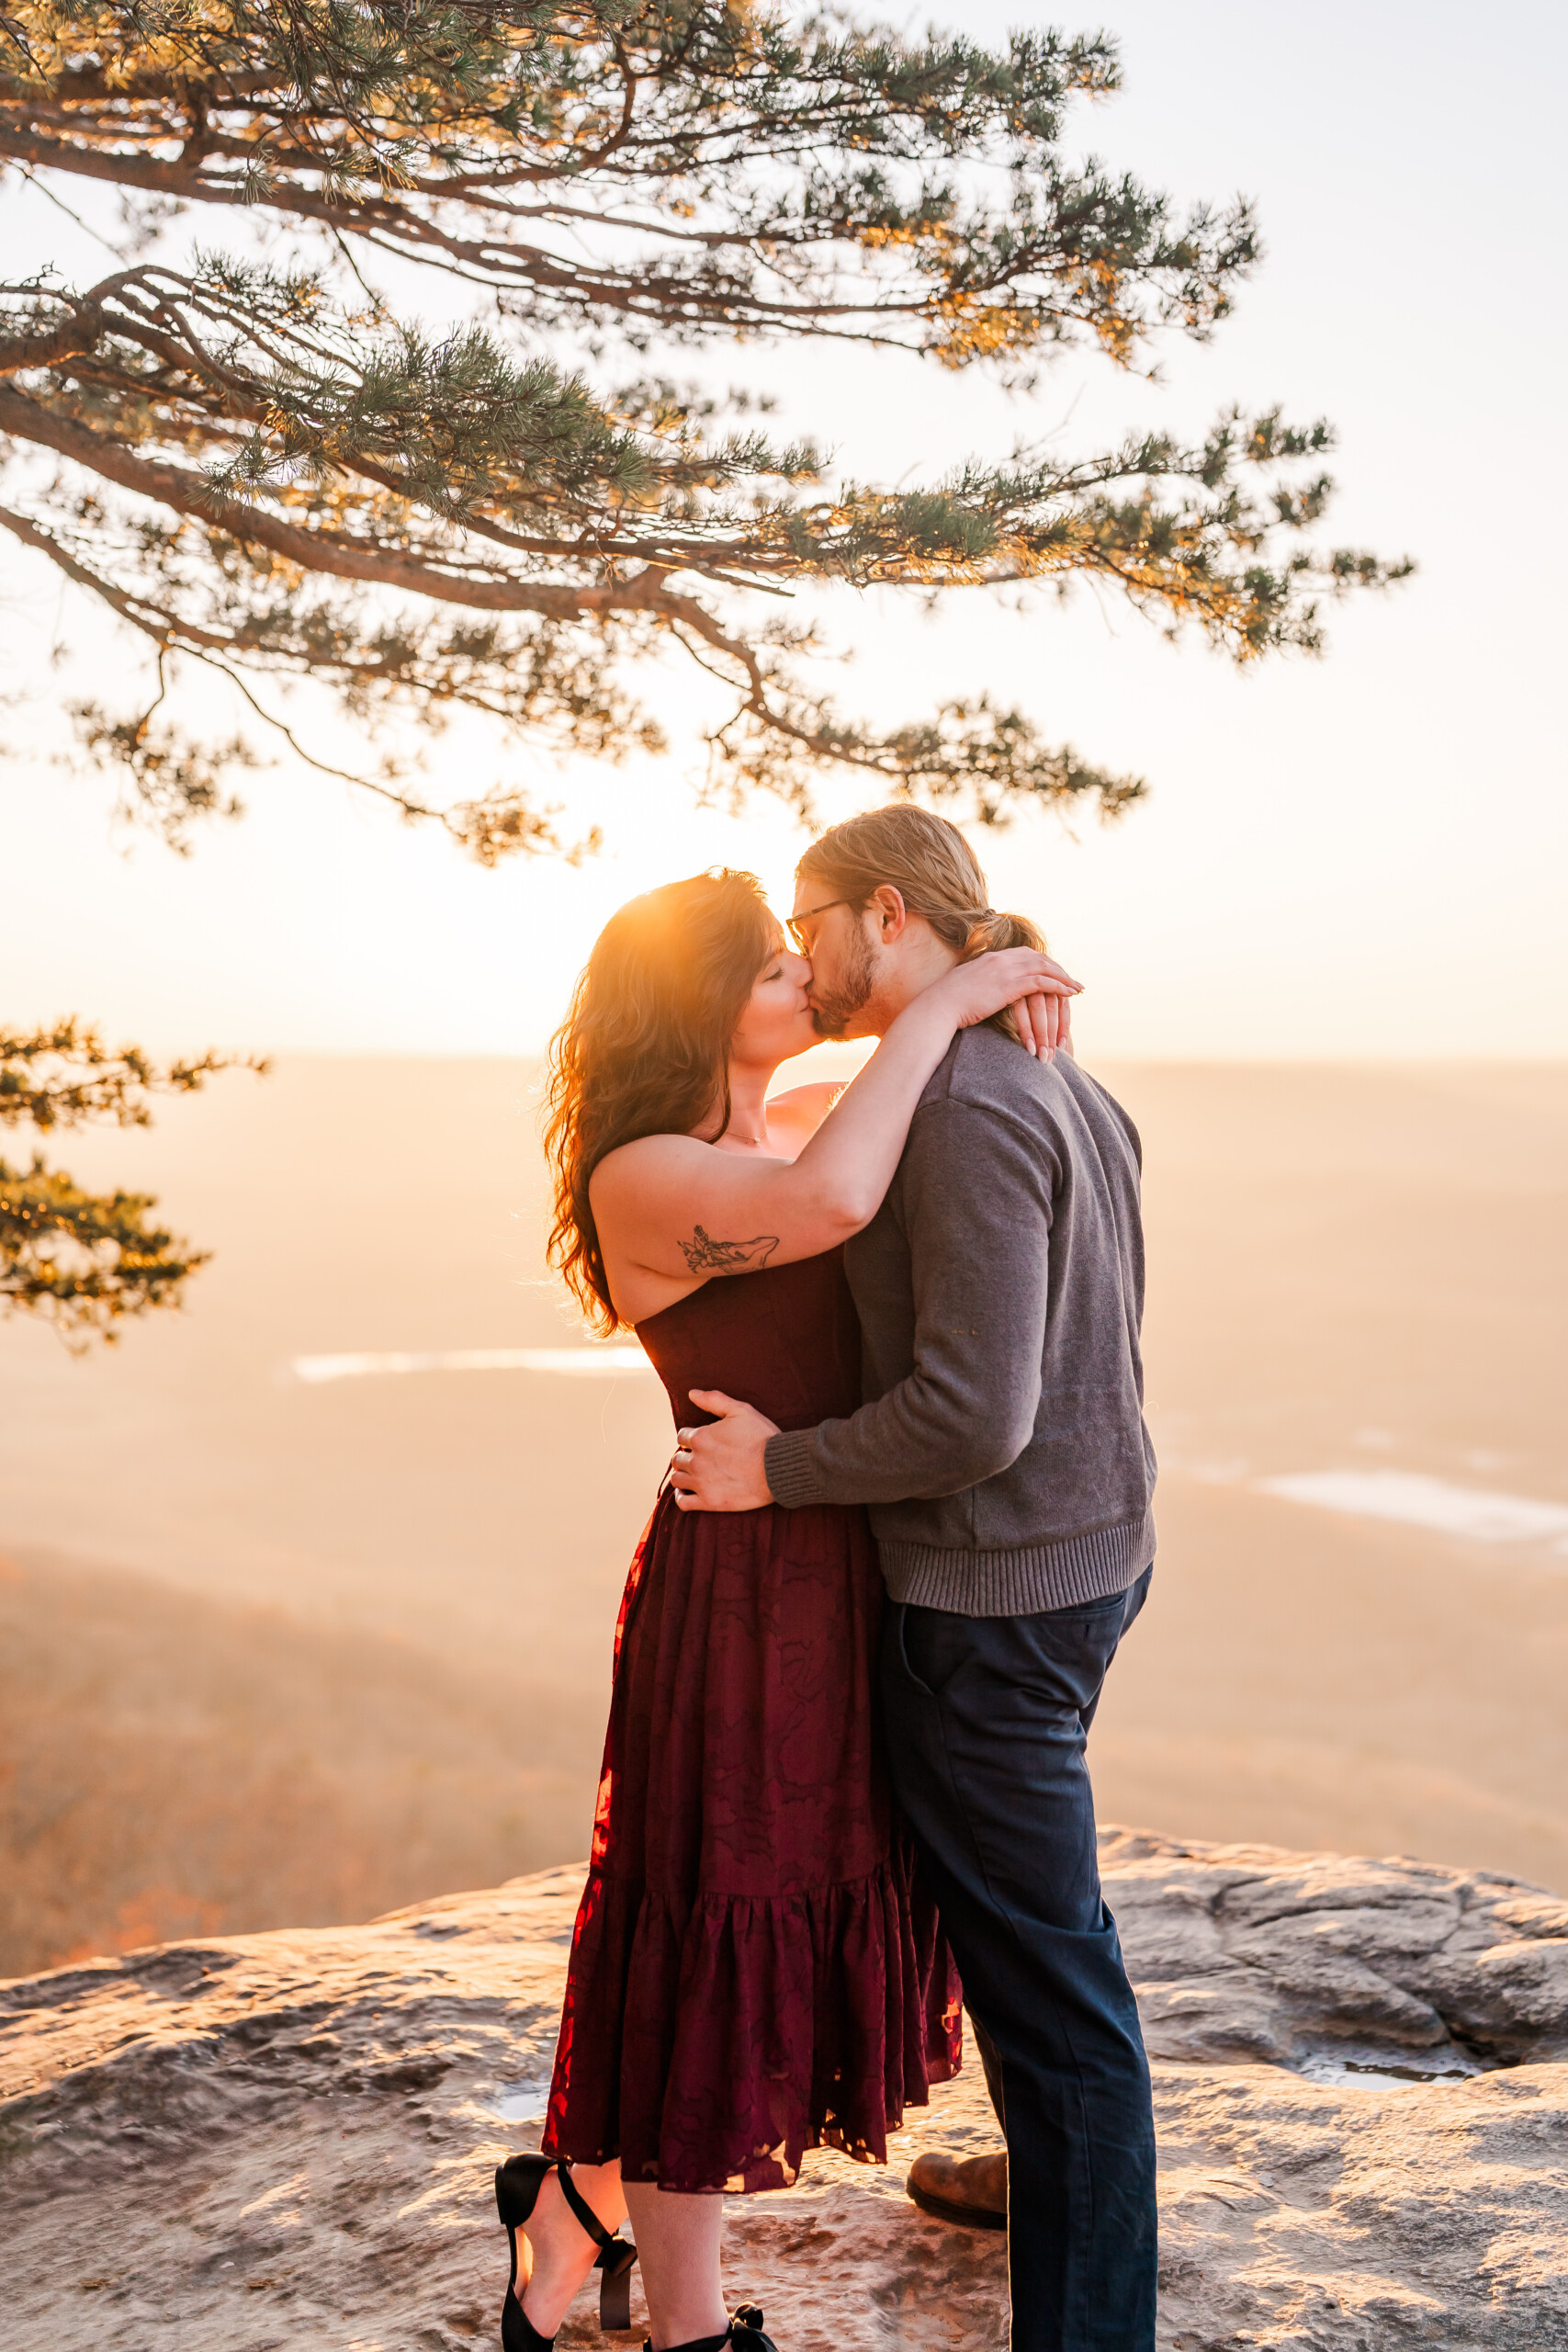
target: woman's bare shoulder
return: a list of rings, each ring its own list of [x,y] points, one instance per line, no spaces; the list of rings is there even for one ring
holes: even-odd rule
[[[712,1154],[712,1146],[689,1136],[668,1134],[637,1138],[615,1148],[598,1162],[590,1180],[591,1196],[602,1190],[612,1195],[671,1176],[688,1174]]]

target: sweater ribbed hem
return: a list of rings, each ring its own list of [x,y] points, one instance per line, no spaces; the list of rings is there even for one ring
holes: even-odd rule
[[[1139,1519],[1057,1541],[993,1551],[943,1549],[909,1542],[879,1542],[881,1567],[892,1600],[974,1618],[1026,1615],[1091,1602],[1126,1589],[1152,1562],[1156,1545],[1152,1510]]]

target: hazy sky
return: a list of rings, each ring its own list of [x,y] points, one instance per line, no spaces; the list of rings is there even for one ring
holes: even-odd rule
[[[903,481],[1048,432],[1086,449],[1141,419],[1198,431],[1226,400],[1330,415],[1341,430],[1332,537],[1419,559],[1415,582],[1331,614],[1329,655],[1240,673],[1195,640],[1173,650],[1128,611],[1087,595],[1011,615],[972,592],[927,618],[892,596],[836,598],[827,616],[857,655],[840,693],[883,718],[915,717],[940,695],[989,688],[1098,761],[1146,775],[1155,795],[1112,831],[1034,819],[978,840],[997,904],[1028,910],[1089,986],[1080,1024],[1089,1052],[1184,1057],[1568,1055],[1561,561],[1551,537],[1562,370],[1561,119],[1565,39],[1560,7],[1322,4],[1307,14],[1224,0],[1123,0],[1104,13],[1123,41],[1125,94],[1078,119],[1081,142],[1186,198],[1257,198],[1268,259],[1208,349],[1168,348],[1162,389],[1118,379],[1089,357],[1068,361],[1027,404],[911,361],[826,353],[722,355],[719,379],[775,389],[783,424],[829,438],[859,474]],[[697,812],[681,761],[537,779],[611,834],[611,852],[580,872],[541,861],[485,874],[324,780],[283,764],[251,779],[245,823],[208,831],[188,861],[112,831],[104,779],[49,755],[67,741],[51,718],[73,673],[49,672],[51,647],[73,636],[100,692],[130,706],[136,657],[6,542],[0,563],[11,755],[0,769],[6,886],[0,900],[0,1023],[79,1010],[164,1045],[456,1052],[534,1049],[548,1032],[603,917],[633,890],[717,860],[754,865],[784,897],[802,838],[784,811]],[[435,747],[434,772],[458,788],[529,753],[454,736]],[[1098,13],[965,3],[964,28],[983,37],[1021,20],[1094,25]],[[30,197],[27,232],[39,250],[96,276],[99,259]]]

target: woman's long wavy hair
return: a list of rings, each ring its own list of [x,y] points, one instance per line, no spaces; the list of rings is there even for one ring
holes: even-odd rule
[[[551,1042],[547,1076],[545,1144],[553,1176],[553,1219],[547,1254],[599,1331],[618,1328],[588,1191],[593,1171],[607,1153],[643,1136],[690,1133],[719,1106],[722,1134],[731,1115],[727,1059],[730,1041],[761,969],[778,948],[781,934],[755,875],[716,868],[638,897],[618,910],[603,930],[577,985],[568,1017]]]

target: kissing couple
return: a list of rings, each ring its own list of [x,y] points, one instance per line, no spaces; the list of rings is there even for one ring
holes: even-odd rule
[[[551,1054],[547,1142],[556,1181],[551,1259],[602,1330],[632,1326],[668,1389],[679,1430],[671,1471],[634,1559],[620,1615],[604,1768],[541,2148],[501,2166],[495,2189],[513,2255],[502,2330],[505,2352],[546,2352],[591,2267],[600,2268],[604,2324],[628,2324],[630,2265],[640,2258],[655,2352],[774,2352],[754,2306],[728,2313],[719,2274],[722,2194],[787,2187],[813,2145],[886,2163],[887,2132],[957,2069],[967,2008],[1007,2155],[918,2158],[908,2188],[928,2212],[1008,2232],[1015,2352],[1154,2352],[1156,2281],[1155,2154],[1148,2066],[1113,1922],[1101,1899],[1085,1742],[1107,1668],[1152,1576],[1154,1460],[1142,1414],[1140,1151],[1133,1123],[1070,1053],[1070,980],[1027,922],[989,909],[984,876],[961,832],[904,804],[832,828],[800,860],[795,910],[782,929],[750,875],[710,872],[633,899],[600,935]],[[767,1092],[777,1069],[825,1035],[881,1040],[853,1082]]]

